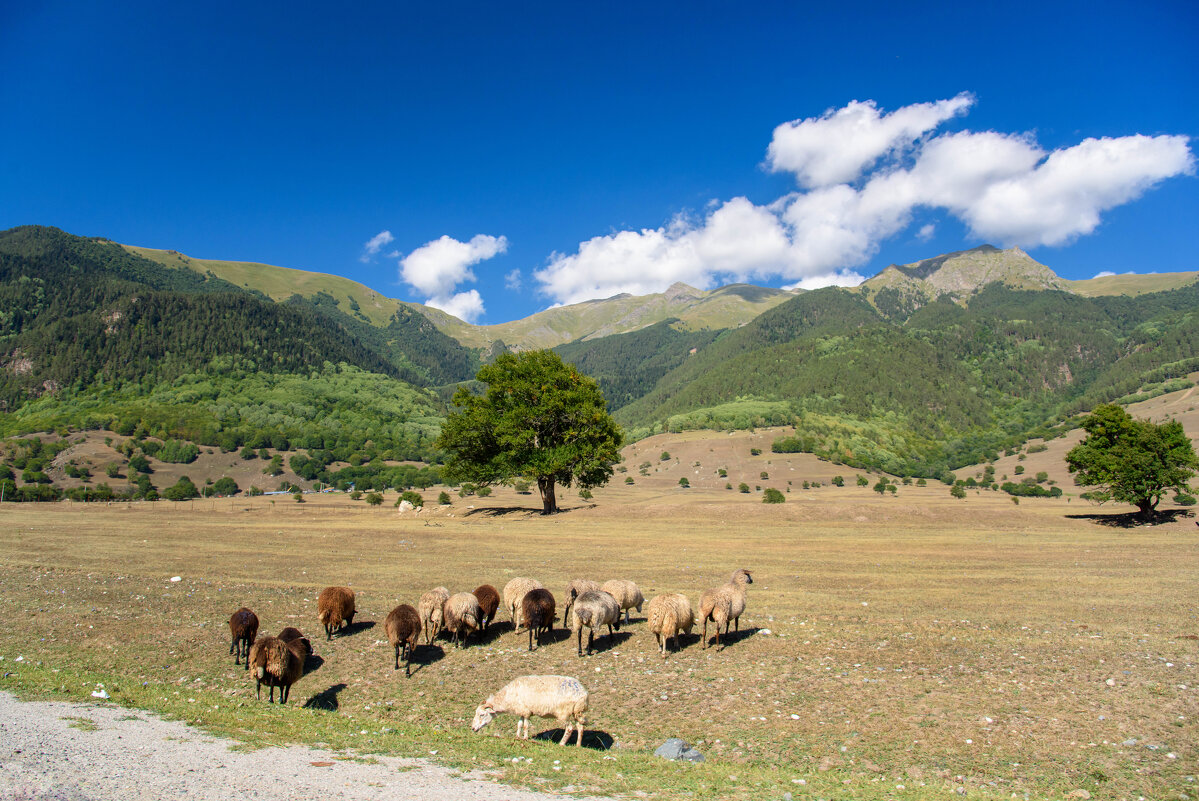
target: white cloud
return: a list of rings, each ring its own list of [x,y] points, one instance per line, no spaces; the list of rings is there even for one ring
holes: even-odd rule
[[[771,169],[794,172],[803,190],[759,207],[743,197],[709,204],[701,220],[680,215],[663,227],[622,231],[581,242],[575,254],[552,253],[546,266],[534,273],[543,293],[560,305],[613,295],[658,293],[678,280],[705,289],[720,281],[780,279],[793,287],[857,284],[863,278],[854,270],[873,258],[882,242],[910,226],[916,208],[942,209],[965,223],[973,236],[1005,246],[1062,245],[1096,230],[1103,212],[1135,199],[1166,177],[1194,172],[1194,160],[1186,136],[1131,136],[1090,140],[1048,153],[1029,135],[989,131],[934,134],[936,126],[966,111],[975,101],[967,92],[952,99],[913,105],[883,114],[871,100],[777,127],[767,154]],[[931,223],[919,229],[918,238],[930,239],[936,228]]]
[[[459,284],[477,280],[470,266],[507,251],[507,239],[503,236],[496,237],[482,234],[474,236],[469,242],[462,242],[445,235],[418,248],[400,261],[400,279],[426,296],[426,305],[442,309],[469,322],[479,318],[484,312],[483,300],[476,290],[454,293]]]
[[[512,270],[504,276],[506,288],[512,291],[516,291],[520,289],[522,285],[522,271],[518,268]]]
[[[394,237],[389,230],[384,230],[373,237],[364,244],[363,253],[360,257],[360,261],[367,263],[385,246],[393,241]]]
[[[922,241],[928,241],[932,239],[935,233],[936,226],[932,222],[921,227],[917,233],[917,238]]]
[[[817,187],[854,181],[881,157],[908,147],[926,133],[952,117],[963,113],[975,102],[972,94],[962,93],[951,99],[907,106],[889,114],[880,113],[874,101],[853,101],[841,109],[826,111],[823,116],[788,122],[777,126],[768,150],[768,162],[772,170],[794,172],[802,186]]]
[[[1101,271],[1092,278],[1098,278],[1109,277],[1117,275],[1117,273],[1110,271]]]

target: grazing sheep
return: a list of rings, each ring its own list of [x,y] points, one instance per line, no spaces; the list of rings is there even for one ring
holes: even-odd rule
[[[470,632],[478,629],[482,614],[478,601],[472,593],[461,592],[453,595],[447,600],[443,609],[443,616],[446,629],[451,633],[451,638],[456,647],[464,647]]]
[[[269,702],[274,704],[274,687],[280,687],[280,703],[286,703],[289,697],[291,685],[303,675],[304,656],[302,643],[298,640],[285,642],[276,637],[266,637],[256,642],[251,649],[249,661],[253,667],[256,681],[257,699],[261,699],[261,686],[266,685],[270,688]]]
[[[548,589],[541,588],[532,590],[525,595],[522,601],[522,619],[529,632],[529,651],[533,650],[533,639],[536,634],[538,648],[540,647],[542,634],[547,634],[551,631],[556,617],[556,603],[552,594]]]
[[[235,664],[240,664],[245,660],[246,670],[249,666],[248,657],[250,648],[256,637],[259,625],[259,621],[255,613],[246,607],[241,607],[231,617],[229,623],[232,639],[230,650],[235,656]]]
[[[450,596],[449,590],[444,587],[437,587],[421,595],[418,604],[419,617],[425,634],[426,644],[431,644],[440,632],[443,626],[443,606]]]
[[[529,675],[516,678],[485,700],[476,710],[471,729],[477,732],[491,721],[496,714],[510,712],[520,716],[517,725],[517,737],[529,739],[529,716],[551,717],[564,724],[564,735],[559,745],[567,745],[573,728],[578,730],[576,747],[581,746],[588,705],[588,692],[576,678],[556,675]]]
[[[501,599],[498,590],[491,585],[485,584],[475,589],[473,593],[478,601],[482,612],[481,630],[485,631],[490,623],[494,621]]]
[[[395,662],[394,669],[398,670],[401,653],[404,653],[406,676],[410,676],[410,661],[421,631],[421,621],[417,610],[408,604],[401,604],[394,608],[389,614],[385,622],[385,629],[388,640],[395,650]]]
[[[640,613],[644,602],[644,598],[638,586],[632,581],[620,579],[613,579],[604,583],[600,589],[616,598],[625,615],[625,624],[630,623],[629,610],[634,607]]]
[[[598,591],[602,588],[599,582],[586,579],[573,579],[568,583],[563,597],[566,598],[566,604],[564,608],[563,619],[563,626],[569,626],[569,613],[575,597],[589,591]]]
[[[754,583],[748,570],[740,569],[732,574],[729,582],[719,587],[706,590],[702,594],[700,602],[700,615],[703,622],[703,646],[706,650],[708,643],[706,633],[708,620],[714,621],[716,632],[716,645],[720,648],[720,638],[722,625],[727,637],[729,621],[734,621],[735,630],[739,631],[739,618],[746,608],[746,585]]]
[[[285,627],[277,636],[277,638],[287,643],[298,641],[300,646],[300,652],[306,663],[307,658],[312,655],[313,651],[310,641],[295,627]]]
[[[521,603],[525,594],[534,589],[544,588],[541,583],[533,579],[517,577],[511,580],[506,584],[503,593],[503,600],[505,608],[509,611],[515,631],[521,627],[520,615],[521,611]]]
[[[355,612],[355,594],[351,588],[334,586],[325,588],[318,598],[318,619],[324,626],[329,641],[333,632],[338,631],[345,625],[352,625]]]
[[[662,658],[666,659],[668,638],[674,637],[674,647],[677,652],[680,646],[679,639],[680,632],[689,634],[696,623],[689,599],[683,594],[674,593],[659,595],[652,599],[647,608],[648,626],[657,639]]]
[[[620,607],[615,598],[603,590],[584,593],[576,597],[572,606],[570,626],[572,633],[576,635],[578,647],[578,655],[583,656],[581,641],[581,631],[584,626],[589,629],[587,656],[591,653],[596,628],[607,624],[610,638],[613,630],[620,631]]]

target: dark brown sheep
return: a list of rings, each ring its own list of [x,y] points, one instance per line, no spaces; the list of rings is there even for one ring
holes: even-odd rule
[[[395,662],[394,669],[398,669],[401,652],[404,656],[406,676],[410,676],[410,662],[412,654],[417,644],[422,628],[419,614],[415,608],[407,604],[401,604],[394,608],[389,614],[385,622],[385,629],[388,640],[395,650]]]
[[[318,598],[318,618],[324,626],[328,641],[334,631],[339,631],[344,625],[352,625],[355,612],[355,595],[352,589],[345,587],[332,586],[324,589]]]
[[[307,658],[311,656],[313,651],[310,641],[304,637],[301,631],[294,627],[286,627],[276,636],[281,640],[287,643],[298,641],[300,645],[300,651],[306,663]]]
[[[556,614],[556,605],[554,597],[549,590],[543,588],[531,590],[522,598],[521,618],[529,633],[529,651],[533,650],[533,639],[536,634],[538,648],[540,647],[542,634],[549,634],[552,629]]]
[[[266,685],[270,688],[269,702],[274,704],[274,687],[280,687],[280,703],[286,703],[289,697],[291,685],[303,675],[304,656],[303,645],[299,639],[287,643],[276,637],[264,637],[252,646],[248,661],[253,668],[256,681],[257,699],[261,699],[261,686]]]
[[[498,591],[494,586],[485,584],[475,589],[473,593],[478,601],[483,615],[480,627],[480,631],[486,631],[489,623],[493,621],[500,604],[501,599]]]
[[[244,659],[247,670],[249,665],[248,660],[249,651],[256,637],[259,625],[259,621],[255,613],[246,607],[241,607],[231,617],[229,623],[232,638],[230,653],[235,655],[235,664],[241,664]]]

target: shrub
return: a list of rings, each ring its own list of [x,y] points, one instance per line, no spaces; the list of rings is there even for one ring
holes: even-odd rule
[[[130,468],[144,474],[148,474],[153,472],[148,460],[143,454],[138,454],[130,458],[129,464]]]
[[[448,492],[444,491],[440,491],[438,498],[438,503],[441,505],[451,505],[452,501],[451,497]]]
[[[660,461],[667,461],[672,457],[668,451],[663,451],[660,455]]]
[[[407,501],[415,507],[423,507],[423,497],[418,493],[412,490],[404,490],[401,494],[397,502],[397,507],[402,501]]]
[[[856,482],[859,487],[864,487],[869,485],[869,480],[863,475],[859,474],[856,479]]]
[[[465,481],[460,487],[458,493],[459,497],[468,497],[474,495],[477,489],[475,485]]]
[[[198,497],[201,493],[188,476],[182,476],[177,483],[163,490],[162,496],[168,500],[177,501],[187,500]]]
[[[513,485],[515,491],[519,494],[531,494],[529,481],[522,479],[517,479]]]
[[[241,491],[235,480],[229,477],[223,477],[215,482],[212,487],[213,491],[218,495],[227,496],[233,496]]]
[[[1022,475],[1025,471],[1024,465],[1017,465],[1014,469],[1014,475]]]
[[[297,491],[293,493],[293,498],[296,503],[304,503],[306,502],[301,491],[297,490]]]
[[[1043,483],[1047,482],[1049,477],[1047,471],[1039,471],[1035,476],[1037,483]]]
[[[489,486],[484,486],[476,488],[475,493],[477,496],[482,498],[489,497],[492,493],[492,488]]]
[[[733,488],[731,482],[726,482],[725,487],[726,490],[732,490]]]
[[[925,478],[922,477],[917,479],[916,486],[923,487],[927,486],[927,482]]]
[[[635,482],[633,477],[631,476],[627,476],[623,482],[627,485],[633,485]]]
[[[1180,492],[1173,495],[1173,502],[1178,505],[1185,506],[1191,506],[1196,504],[1196,497],[1188,493]]]
[[[258,458],[258,454],[256,450],[247,444],[239,453],[239,457],[243,460],[252,460]]]
[[[767,488],[763,494],[763,503],[785,503],[785,494],[774,488]]]
[[[762,452],[760,448],[751,448],[750,450],[751,456],[759,456]]]
[[[368,505],[377,506],[382,504],[383,500],[383,494],[375,492],[366,493],[365,500]]]
[[[363,492],[360,490],[354,489],[356,490],[351,491],[350,496],[351,500],[355,500],[356,501],[362,498]]]
[[[960,484],[956,484],[949,490],[952,497],[960,499],[964,499],[967,494],[964,485]]]
[[[760,479],[763,480],[767,480],[769,479],[769,475],[767,471],[761,471],[760,474]]]
[[[584,500],[590,500],[594,497],[592,493],[589,489],[585,488],[579,491],[579,497]]]
[[[258,487],[254,485],[251,485],[246,492],[247,496],[252,497],[256,497],[260,496],[264,494],[263,490]]]
[[[158,451],[157,458],[163,462],[177,464],[187,464],[195,461],[199,454],[199,449],[194,443],[175,440],[167,440]]]
[[[746,494],[750,493],[750,487],[745,483],[743,482],[738,485],[739,492]]]
[[[728,473],[727,469],[725,468],[719,468],[717,472],[718,472],[719,477],[727,477]]]
[[[120,466],[114,462],[106,464],[105,471],[106,475],[111,478],[117,478],[121,477],[120,472]]]
[[[680,487],[685,488],[690,488],[689,479],[685,476],[679,478],[678,483]]]
[[[844,487],[844,480],[842,476],[838,475],[832,478],[832,485],[839,487]]]

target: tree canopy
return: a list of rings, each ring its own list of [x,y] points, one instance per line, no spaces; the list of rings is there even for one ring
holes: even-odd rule
[[[1084,419],[1082,424],[1088,436],[1065,456],[1069,471],[1076,474],[1076,484],[1100,487],[1089,496],[1101,502],[1109,500],[1136,505],[1142,517],[1149,517],[1166,491],[1173,489],[1183,492],[1199,465],[1193,446],[1179,422],[1172,420],[1159,425],[1147,420],[1134,419],[1121,407],[1114,404],[1102,404]]]
[[[464,388],[457,391],[452,400],[457,409],[448,416],[437,444],[447,453],[445,475],[452,481],[469,481],[476,484],[511,483],[522,477],[535,478],[543,503],[543,515],[557,512],[556,484],[587,489],[602,485],[611,477],[624,436],[607,411],[605,400],[595,381],[581,373],[550,350],[503,354],[478,372],[477,380],[488,386],[481,396]]]

